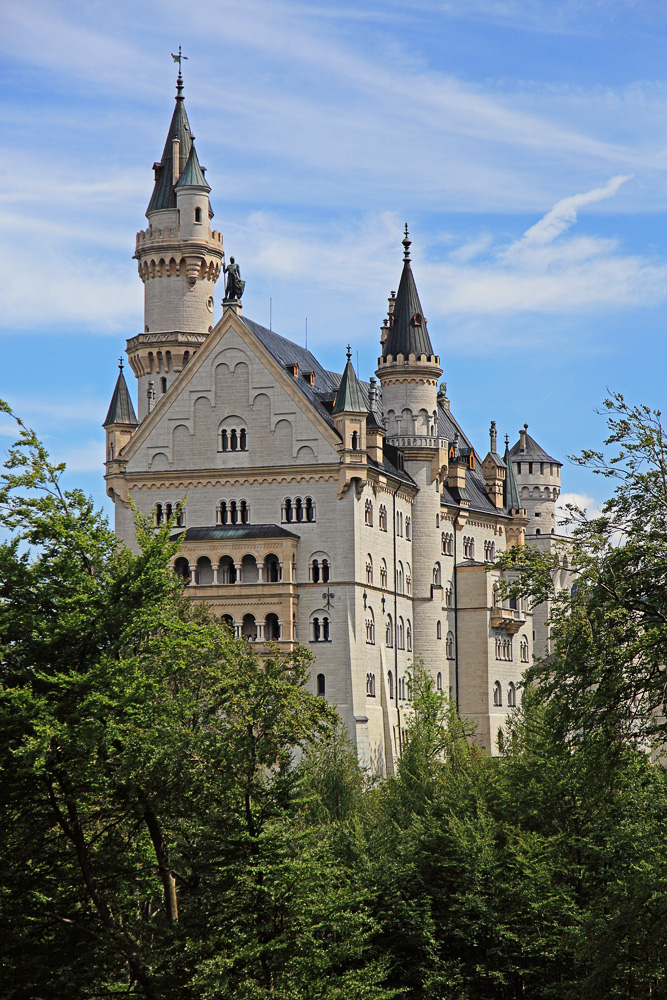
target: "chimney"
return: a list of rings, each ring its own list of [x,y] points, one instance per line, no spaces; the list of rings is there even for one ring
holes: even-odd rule
[[[376,377],[371,376],[369,386],[369,390],[368,394],[369,400],[369,409],[375,414],[377,414],[377,403],[378,397]]]
[[[526,422],[523,429],[519,431],[520,439],[520,452],[525,453],[527,449],[527,440],[526,442],[528,425]]]
[[[496,422],[491,420],[490,429],[490,451],[493,455],[497,453],[497,437]]]

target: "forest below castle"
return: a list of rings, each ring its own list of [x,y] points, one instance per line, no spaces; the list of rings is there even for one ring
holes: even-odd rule
[[[594,520],[572,509],[568,557],[577,574],[573,590],[553,596],[552,655],[529,667],[498,758],[481,751],[430,678],[429,664],[415,664],[396,774],[381,780],[362,771],[344,727],[330,705],[306,690],[313,659],[305,648],[261,660],[206,609],[190,602],[168,564],[175,551],[168,523],[157,529],[137,518],[139,554],[124,549],[86,495],[61,486],[63,466],[53,464],[38,438],[19,422],[0,485],[0,734],[0,1000],[43,1000],[136,997],[170,1000],[513,1000],[517,998],[667,998],[667,775],[663,763],[667,650],[667,449],[660,414],[615,397],[605,403],[608,431],[604,453],[584,452],[578,459],[608,480],[610,498]],[[501,557],[507,591],[538,602],[549,595],[557,559],[525,546]]]

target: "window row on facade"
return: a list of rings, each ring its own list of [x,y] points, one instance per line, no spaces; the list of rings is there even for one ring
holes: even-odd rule
[[[314,522],[316,518],[316,509],[315,504],[311,497],[302,498],[298,496],[294,498],[285,498],[282,503],[281,508],[282,523],[293,523]]]
[[[183,510],[176,505],[169,502],[165,503],[156,503],[154,507],[154,524],[159,525],[165,522],[174,519],[174,524],[179,527],[184,525]]]
[[[395,531],[397,536],[411,540],[411,515],[405,515],[402,511],[397,511],[395,517]],[[367,498],[365,502],[364,520],[366,525],[372,527],[374,524],[374,506],[371,499]],[[385,504],[380,504],[378,512],[378,526],[380,530],[388,531],[388,523],[387,510]]]
[[[234,427],[229,429],[223,428],[220,432],[220,438],[219,447],[222,452],[248,451],[248,436],[246,427]]]
[[[396,679],[396,694],[399,700],[411,700],[412,694],[410,681],[404,677],[401,677]],[[394,678],[393,673],[390,669],[387,675],[389,694],[389,699],[393,701],[394,695]]]

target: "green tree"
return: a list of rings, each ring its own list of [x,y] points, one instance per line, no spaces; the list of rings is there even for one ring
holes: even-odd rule
[[[302,649],[259,662],[246,642],[234,639],[217,618],[187,600],[170,569],[169,523],[157,531],[138,519],[138,555],[122,547],[81,491],[61,489],[62,466],[53,465],[34,434],[22,426],[0,481],[0,512],[12,538],[0,547],[0,858],[3,872],[0,901],[3,959],[0,996],[14,999],[138,995],[150,998],[253,997],[334,998],[362,993],[379,1000],[389,994],[379,985],[382,969],[368,957],[372,924],[365,901],[355,894],[352,877],[307,818],[308,804],[293,756],[337,726],[334,712],[306,690],[310,656]]]

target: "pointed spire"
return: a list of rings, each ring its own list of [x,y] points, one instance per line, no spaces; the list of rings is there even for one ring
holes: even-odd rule
[[[155,181],[153,192],[146,213],[148,217],[152,212],[164,209],[176,208],[176,201],[174,177],[180,178],[188,162],[193,140],[184,104],[183,83],[179,65],[179,74],[177,80],[177,90],[176,103],[160,163],[154,163]],[[176,147],[178,151],[178,162],[174,165],[174,153]],[[177,145],[173,140],[178,140]]]
[[[402,355],[406,357],[411,354],[433,356],[433,350],[411,268],[409,249],[411,245],[406,222],[403,242],[404,252],[403,269],[392,314],[389,332],[383,346],[383,357]]]
[[[119,360],[119,374],[107,415],[102,426],[106,427],[113,424],[122,424],[131,425],[136,427],[138,423],[132,402],[123,373],[123,363],[122,356]]]
[[[209,193],[211,189],[206,180],[203,170],[200,165],[194,144],[192,142],[190,153],[186,165],[175,186],[175,190],[186,187],[193,187],[202,188]]]
[[[345,412],[359,412],[366,413],[367,409],[362,392],[351,361],[351,349],[348,344],[347,353],[347,361],[337,393],[332,412],[334,414]]]
[[[509,436],[505,435],[505,446],[504,460],[506,467],[506,473],[504,482],[503,497],[504,506],[508,510],[521,510],[521,505],[519,495],[511,459],[509,445]]]

